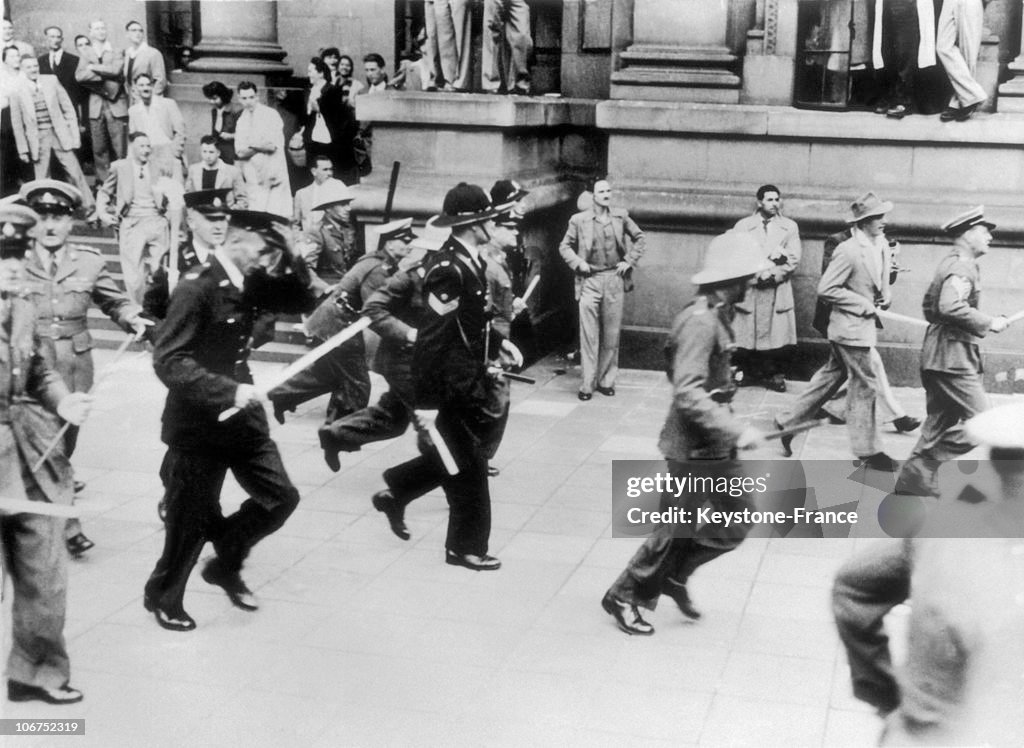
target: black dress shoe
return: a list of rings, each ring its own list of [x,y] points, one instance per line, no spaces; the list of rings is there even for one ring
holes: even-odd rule
[[[450,550],[446,550],[446,563],[450,565],[461,566],[475,571],[492,570],[498,570],[501,566],[501,562],[497,558],[488,555],[464,554],[458,554]]]
[[[95,546],[95,543],[89,539],[82,533],[79,533],[74,536],[66,539],[66,547],[71,556],[76,558],[81,556],[87,551]]]
[[[787,387],[783,375],[779,374],[773,376],[764,382],[764,387],[769,390],[782,393],[786,392]]]
[[[497,477],[501,473],[500,469],[492,465],[488,464],[487,471],[487,475],[490,477]]]
[[[879,452],[866,457],[859,458],[861,466],[883,472],[895,472],[899,467],[899,463],[895,460],[883,452]]]
[[[959,112],[959,108],[947,107],[940,115],[940,121],[945,122],[950,122],[956,120]]]
[[[410,539],[411,535],[404,521],[404,506],[397,501],[390,490],[385,489],[374,494],[372,498],[372,503],[375,509],[385,514],[393,534],[404,540]]]
[[[581,401],[587,401],[591,400],[593,396],[592,393],[580,391],[578,393],[578,399]]]
[[[780,441],[783,451],[784,457],[791,457],[793,453],[792,448],[793,435],[780,437]],[[773,423],[776,429],[780,431],[784,430],[784,428],[777,419],[773,419]]]
[[[254,611],[258,609],[258,605],[253,594],[247,587],[238,573],[225,569],[218,558],[212,558],[205,566],[202,572],[202,578],[211,585],[220,586],[226,593],[233,605],[247,611]]]
[[[597,386],[596,391],[605,396],[612,397],[616,395],[614,386],[610,387],[605,387]]]
[[[910,110],[906,105],[898,104],[889,109],[886,113],[887,118],[901,119],[910,114]]]
[[[339,452],[341,451],[336,445],[330,432],[327,426],[323,426],[318,429],[318,434],[321,447],[323,449],[325,462],[332,472],[338,472],[340,468]]]
[[[73,704],[82,701],[84,697],[81,691],[73,688],[66,682],[57,688],[48,688],[27,684],[12,680],[8,680],[8,700],[14,702],[41,701],[55,705]]]
[[[194,630],[196,627],[196,622],[183,610],[177,613],[170,613],[157,606],[155,602],[147,596],[144,596],[144,606],[147,611],[153,612],[157,623],[163,628],[168,630],[181,632]]]
[[[980,106],[982,102],[980,102],[961,108],[956,111],[955,121],[960,122],[967,121],[977,110]]]
[[[285,410],[281,406],[274,402],[273,407],[273,414],[276,421],[281,425],[285,425]]]
[[[921,420],[905,415],[894,420],[892,423],[897,432],[902,433],[906,433],[915,430],[921,425]]]
[[[74,480],[73,483],[73,490],[75,494],[82,492],[86,487],[86,483],[82,481]]]
[[[699,620],[702,614],[694,607],[690,598],[685,584],[681,584],[673,580],[667,579],[665,584],[665,588],[662,592],[672,598],[683,615],[692,620]]]
[[[601,602],[601,606],[606,612],[614,617],[619,628],[627,634],[647,636],[654,634],[654,628],[642,618],[636,606],[626,603],[607,592]]]

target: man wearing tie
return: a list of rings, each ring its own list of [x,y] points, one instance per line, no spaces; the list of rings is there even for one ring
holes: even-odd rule
[[[36,179],[41,179],[49,176],[51,155],[59,161],[82,195],[82,204],[87,213],[91,213],[94,207],[93,197],[74,150],[81,145],[77,118],[72,101],[53,75],[39,76],[39,62],[30,56],[22,61],[22,86],[11,98],[11,118],[19,156],[23,163],[33,165]]]
[[[126,290],[131,299],[141,306],[148,277],[159,264],[169,245],[169,225],[166,213],[169,208],[175,208],[175,193],[181,191],[182,179],[178,162],[170,163],[171,175],[166,175],[150,161],[151,147],[149,138],[142,132],[133,132],[129,135],[130,155],[113,163],[109,174],[97,194],[97,212],[101,222],[110,227],[117,226],[123,276]]]
[[[90,25],[90,45],[82,47],[76,78],[89,93],[88,108],[91,140],[97,179],[102,181],[106,178],[112,158],[121,158],[125,155],[128,109],[128,101],[123,84],[123,62],[120,52],[115,51],[107,39],[107,26],[102,20],[95,20]]]
[[[144,73],[152,79],[153,92],[158,96],[162,96],[167,83],[165,65],[162,54],[146,42],[144,30],[140,23],[133,20],[126,25],[126,33],[129,39],[129,46],[125,51],[123,78],[127,87],[139,74]],[[137,103],[139,99],[139,92],[132,91],[132,104]]]
[[[130,132],[143,132],[148,135],[153,149],[152,160],[161,164],[180,159],[184,148],[185,134],[184,120],[177,103],[170,99],[155,95],[155,81],[148,72],[136,72],[131,84],[136,103],[130,107],[128,124]]]
[[[225,189],[227,205],[235,209],[246,209],[245,186],[238,168],[223,161],[218,146],[216,136],[206,135],[200,139],[200,151],[201,161],[189,166],[185,186],[186,193]]]
[[[82,112],[77,108],[81,101],[82,93],[81,88],[76,78],[76,72],[79,62],[79,57],[62,49],[63,36],[62,31],[58,26],[51,26],[46,28],[44,32],[49,50],[38,57],[40,73],[44,75],[55,75],[60,84],[66,91],[75,105],[77,113],[81,119]]]

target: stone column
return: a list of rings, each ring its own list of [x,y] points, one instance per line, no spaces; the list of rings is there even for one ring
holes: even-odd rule
[[[740,79],[735,71],[739,60],[729,49],[726,42],[728,18],[727,0],[635,0],[633,12],[633,44],[620,54],[621,69],[611,75],[611,99],[619,99],[735,103],[739,101]]]
[[[998,93],[998,107],[1001,112],[1024,112],[1024,8],[1022,8],[1021,21],[1022,25],[1021,38],[1021,49],[1018,55],[1008,66],[1008,71],[1013,74],[1013,78],[999,86]]]
[[[194,49],[195,58],[187,67],[188,72],[241,73],[263,75],[291,75],[291,67],[282,63],[287,52],[278,44],[277,27],[277,3],[271,0],[200,1],[200,41]]]
[[[756,27],[748,31],[746,51],[743,61],[741,102],[745,104],[791,105],[796,59],[797,0],[758,0]]]

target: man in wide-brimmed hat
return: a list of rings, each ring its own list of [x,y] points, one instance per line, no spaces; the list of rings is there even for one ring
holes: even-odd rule
[[[489,555],[490,509],[486,448],[500,424],[503,411],[494,407],[492,392],[497,383],[490,369],[500,357],[521,366],[522,358],[517,348],[489,325],[485,266],[481,251],[494,230],[494,218],[498,212],[480,186],[460,183],[446,194],[441,215],[433,223],[438,228],[451,228],[452,233],[439,251],[427,257],[423,282],[424,318],[416,336],[412,362],[416,407],[436,411],[436,426],[458,466],[458,473],[450,476],[432,450],[384,473],[389,492],[385,502],[375,497],[375,505],[392,520],[406,504],[441,483],[450,507],[445,562],[475,570],[497,570],[501,561]]]
[[[730,366],[734,304],[742,301],[753,278],[769,266],[760,248],[748,232],[730,231],[714,239],[706,252],[704,267],[691,278],[699,290],[693,302],[675,319],[666,346],[667,372],[673,387],[672,405],[661,433],[659,448],[667,461],[669,472],[680,478],[688,474],[687,460],[729,461],[737,449],[753,448],[763,440],[760,431],[736,419],[728,405],[735,389]],[[690,600],[685,583],[698,567],[740,545],[750,526],[739,524],[728,537],[679,537],[678,526],[670,523],[659,524],[606,593],[601,604],[623,632],[633,635],[652,635],[655,629],[640,616],[639,607],[654,610],[661,595],[671,596],[685,617],[696,620],[701,616]],[[692,492],[682,499],[687,507],[700,507],[706,500],[718,509],[742,509],[749,504],[746,496],[734,497]],[[662,500],[679,501],[674,493]]]
[[[775,424],[781,429],[813,419],[822,407],[848,379],[847,425],[854,454],[869,468],[893,472],[898,464],[879,447],[875,398],[880,386],[871,363],[871,350],[877,343],[877,310],[888,308],[891,301],[889,282],[891,252],[884,235],[885,217],[894,208],[891,202],[881,200],[872,192],[867,192],[852,203],[847,223],[852,224],[851,237],[836,248],[832,261],[820,280],[818,294],[832,305],[828,328],[830,354],[826,363],[815,373],[807,387],[788,412],[779,415]],[[790,455],[792,436],[781,439],[785,453]]]
[[[936,495],[935,473],[941,463],[970,451],[976,445],[962,429],[962,422],[989,408],[982,381],[979,342],[988,332],[999,333],[1006,329],[1008,322],[1005,316],[991,316],[978,309],[980,294],[980,273],[977,260],[988,252],[995,224],[985,219],[983,206],[977,206],[954,217],[942,225],[941,229],[954,240],[953,249],[940,263],[923,300],[924,316],[930,324],[926,331],[921,354],[921,378],[926,394],[927,416],[919,439],[897,480],[897,492],[921,495]]]

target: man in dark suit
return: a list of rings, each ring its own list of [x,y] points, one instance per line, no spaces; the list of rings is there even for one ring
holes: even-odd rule
[[[452,228],[452,234],[439,251],[426,259],[422,293],[426,302],[425,318],[417,333],[412,360],[416,406],[436,412],[436,427],[456,462],[458,473],[450,475],[432,450],[384,473],[394,504],[403,505],[441,483],[450,508],[446,547],[446,563],[476,570],[497,570],[501,561],[488,554],[490,507],[486,449],[502,419],[503,407],[496,407],[492,392],[496,382],[491,369],[494,355],[521,366],[522,358],[517,348],[489,325],[487,310],[487,283],[481,251],[494,229],[493,219],[497,212],[480,186],[461,183],[446,194],[441,215],[433,225]]]
[[[62,46],[63,40],[62,30],[56,26],[50,26],[45,29],[48,51],[38,56],[40,75],[55,75],[62,86],[76,105],[80,104],[81,100],[82,90],[75,76],[79,61],[77,56],[63,50]],[[83,121],[79,110],[79,122]]]
[[[72,503],[71,467],[61,446],[48,455],[45,468],[33,473],[29,468],[41,455],[40,445],[48,442],[58,433],[59,423],[54,413],[68,422],[80,426],[88,413],[91,397],[85,393],[69,393],[59,374],[48,365],[38,346],[34,306],[25,288],[25,256],[33,243],[28,233],[39,219],[32,209],[6,201],[0,205],[0,497],[40,502],[39,506]],[[67,584],[67,557],[63,542],[64,519],[26,512],[0,513],[0,536],[4,550],[4,568],[10,576],[13,586],[11,644],[6,670],[8,700],[20,702],[39,700],[51,704],[70,704],[82,701],[82,693],[69,685],[70,665],[63,634]]]
[[[203,579],[224,589],[234,606],[250,611],[257,609],[257,602],[239,574],[245,559],[256,543],[281,527],[299,503],[299,495],[286,474],[277,446],[269,437],[268,423],[247,365],[253,323],[260,308],[287,313],[308,311],[313,302],[304,265],[295,259],[280,226],[270,214],[239,210],[232,214],[226,238],[207,263],[187,273],[172,294],[166,318],[155,343],[153,358],[157,375],[168,388],[161,435],[168,448],[161,469],[167,509],[164,551],[145,586],[144,603],[164,629],[189,632],[197,626],[182,605],[187,580],[205,542],[210,539],[217,555],[204,566]],[[233,515],[222,519],[219,504],[220,489],[228,469],[250,496]],[[219,414],[234,406],[241,411],[224,421],[218,421]]]

